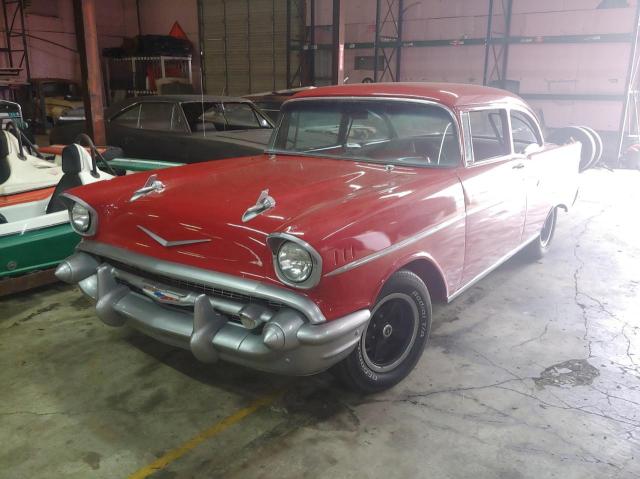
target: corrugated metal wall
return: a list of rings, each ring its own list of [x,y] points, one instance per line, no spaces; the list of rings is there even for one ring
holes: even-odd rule
[[[286,29],[287,25],[286,0],[201,0],[200,19],[204,58],[204,71],[205,91],[210,94],[242,95],[286,88]]]
[[[546,125],[553,128],[574,124],[587,124],[601,131],[614,132],[618,129],[624,103],[635,11],[638,0],[629,0],[616,2],[600,0],[514,0],[511,33],[514,42],[510,46],[506,79],[518,82],[521,92],[544,117]],[[482,83],[489,0],[404,0],[402,64],[400,78],[404,81],[433,81]],[[353,0],[346,3],[345,27],[345,74],[351,84],[373,76],[373,71],[356,68],[357,56],[373,56],[374,49],[362,45],[374,45],[376,0]],[[319,48],[329,49],[330,38],[323,31],[330,32],[332,0],[316,0],[316,35]],[[500,15],[494,15],[493,34],[504,32],[504,18]],[[505,5],[505,0],[495,0],[494,5]],[[382,34],[393,36],[393,32],[387,31]]]

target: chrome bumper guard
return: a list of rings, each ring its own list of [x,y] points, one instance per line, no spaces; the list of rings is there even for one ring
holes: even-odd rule
[[[289,375],[307,375],[317,373],[327,369],[348,355],[357,344],[370,316],[370,310],[362,310],[327,323],[315,304],[306,298],[284,289],[173,263],[162,262],[99,243],[82,241],[78,252],[63,262],[56,271],[57,278],[69,283],[77,283],[83,292],[96,301],[96,313],[103,322],[111,326],[128,325],[162,342],[190,350],[199,361],[213,363],[220,359],[265,371]],[[143,269],[153,264],[153,272],[176,279],[196,278],[218,288],[232,287],[234,292],[246,294],[265,300],[251,303],[184,290],[125,271],[110,264],[110,259]],[[169,305],[148,296],[149,287],[153,291],[168,291],[172,294]],[[272,301],[282,304],[282,308],[274,309],[265,301]],[[264,291],[277,291],[271,296]],[[308,308],[310,301],[314,307]]]

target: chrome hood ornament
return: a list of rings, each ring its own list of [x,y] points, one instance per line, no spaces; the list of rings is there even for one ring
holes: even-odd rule
[[[142,188],[136,190],[128,202],[132,202],[153,192],[161,192],[165,190],[165,186],[162,182],[157,179],[157,174],[152,174],[147,180]]]
[[[178,241],[169,241],[165,239],[153,232],[143,226],[137,225],[137,228],[141,230],[161,245],[165,247],[170,247],[181,246],[200,243],[209,242],[212,240],[210,239],[180,240]]]
[[[266,211],[276,206],[276,202],[274,198],[268,195],[270,190],[266,189],[261,192],[255,205],[248,208],[244,213],[242,217],[242,222],[246,223]]]

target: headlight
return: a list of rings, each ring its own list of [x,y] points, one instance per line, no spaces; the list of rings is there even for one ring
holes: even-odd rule
[[[313,260],[310,253],[300,245],[290,241],[285,241],[280,247],[277,254],[277,260],[280,271],[285,278],[294,283],[301,283],[308,279],[311,275],[313,270]]]
[[[95,211],[91,207],[80,200],[70,195],[66,195],[68,199],[73,201],[73,204],[69,210],[70,222],[74,231],[83,236],[90,236],[95,234],[97,225],[97,216]]]
[[[91,216],[89,210],[84,206],[78,203],[75,203],[71,211],[71,219],[73,226],[78,232],[85,233],[88,231],[91,225]]]

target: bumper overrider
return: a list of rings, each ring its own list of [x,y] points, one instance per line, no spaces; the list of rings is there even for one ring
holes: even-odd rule
[[[84,293],[95,300],[97,316],[106,324],[112,326],[128,325],[164,343],[191,350],[199,361],[213,363],[220,359],[265,371],[289,375],[309,375],[325,370],[346,357],[356,346],[370,317],[370,310],[361,310],[328,322],[316,304],[307,297],[287,289],[229,275],[175,263],[162,261],[99,242],[84,240],[79,245],[76,253],[58,266],[55,276],[67,283],[77,283]]]

